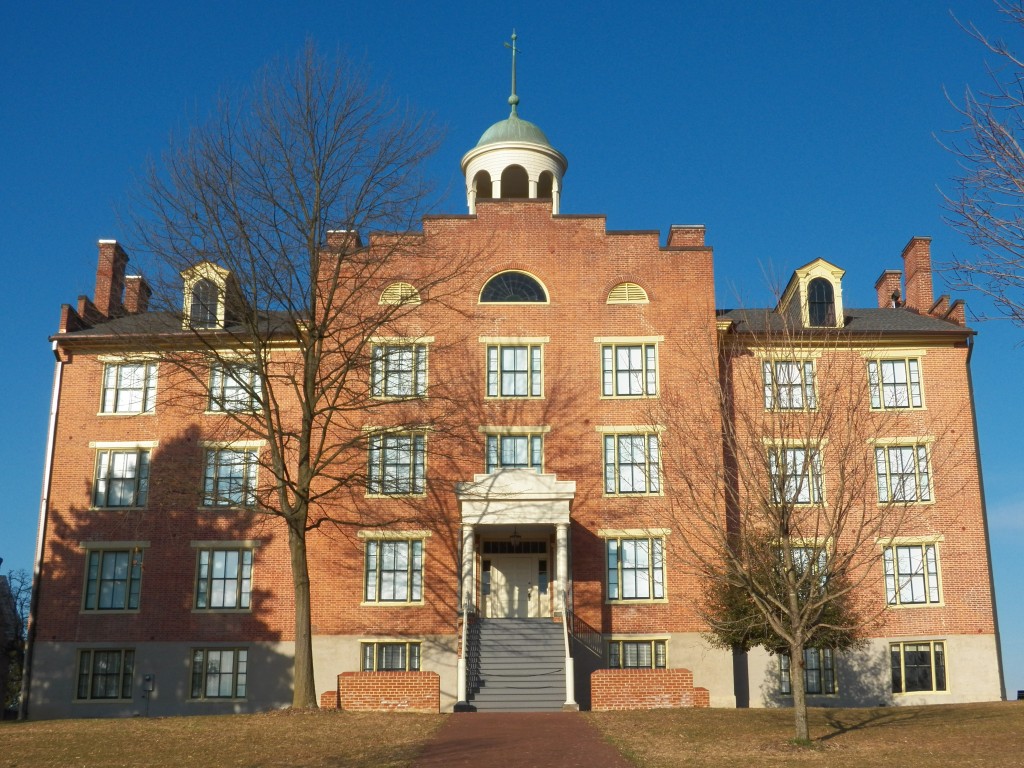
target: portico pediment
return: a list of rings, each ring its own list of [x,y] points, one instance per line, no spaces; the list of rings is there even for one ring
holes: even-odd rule
[[[472,482],[459,483],[456,488],[456,495],[462,508],[462,521],[464,525],[539,524],[565,524],[569,522],[570,504],[575,495],[576,485],[574,481],[559,481],[554,474],[541,474],[528,469],[515,469],[486,474],[475,475]]]

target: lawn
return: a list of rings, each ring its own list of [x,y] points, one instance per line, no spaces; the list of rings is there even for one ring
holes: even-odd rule
[[[831,768],[899,768],[903,766],[1018,766],[1024,764],[1024,702],[868,709],[811,709],[812,747],[791,746],[792,714],[790,710],[664,710],[584,715],[639,768],[758,766],[827,766]],[[323,711],[155,719],[50,721],[0,724],[0,768],[123,766],[134,768],[180,765],[191,768],[245,766],[312,768],[407,768],[421,746],[446,719],[441,715],[381,715]],[[514,754],[505,768],[516,768]],[[564,756],[552,755],[554,767]]]
[[[27,768],[58,766],[65,768],[180,766],[191,768],[267,767],[312,768],[406,768],[422,745],[445,720],[441,715],[343,713],[336,710],[305,712],[283,711],[263,714],[145,719],[66,720],[0,724],[0,768]]]
[[[790,709],[755,710],[695,709],[620,713],[594,713],[587,716],[623,754],[641,768],[705,768],[792,766],[827,766],[831,768],[901,768],[905,766],[983,766],[993,768],[1024,765],[1024,702],[1002,702],[981,704],[861,709],[810,709],[811,747],[796,747],[789,742],[793,734],[793,715]]]

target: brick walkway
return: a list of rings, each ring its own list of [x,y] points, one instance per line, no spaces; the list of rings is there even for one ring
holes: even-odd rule
[[[578,713],[484,713],[453,713],[426,747],[412,768],[459,768],[466,765],[475,768],[634,768]]]

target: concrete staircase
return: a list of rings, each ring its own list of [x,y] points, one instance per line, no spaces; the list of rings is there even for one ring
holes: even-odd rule
[[[482,619],[475,623],[468,639],[469,651],[467,662],[470,670],[468,698],[472,707],[479,711],[560,711],[565,701],[565,656],[562,626],[547,619]]]

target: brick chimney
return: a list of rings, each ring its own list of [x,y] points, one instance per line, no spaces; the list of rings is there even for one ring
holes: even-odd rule
[[[705,225],[672,225],[668,237],[667,247],[692,246],[705,246]]]
[[[142,276],[135,275],[125,277],[125,292],[124,307],[127,313],[132,314],[145,313],[148,309],[149,301],[152,295],[152,290],[146,281]]]
[[[902,272],[898,270],[885,270],[878,279],[875,284],[879,308],[889,308],[900,306],[901,298],[901,290]]]
[[[925,314],[934,304],[930,252],[931,237],[913,237],[904,248],[902,255],[906,277],[905,284],[905,301],[907,306]]]
[[[116,240],[100,240],[94,304],[97,309],[104,317],[109,318],[124,314],[123,297],[124,293],[125,273],[128,257]]]

